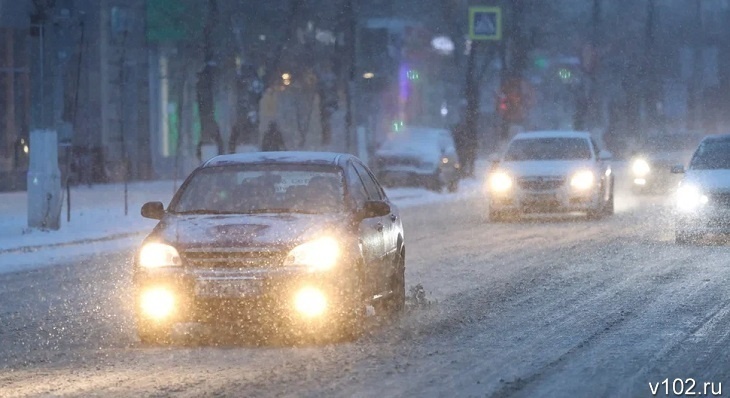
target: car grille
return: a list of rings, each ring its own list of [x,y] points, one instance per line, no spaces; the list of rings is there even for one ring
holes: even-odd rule
[[[721,207],[730,208],[730,193],[712,193],[708,195],[710,203],[716,206]]]
[[[184,265],[196,268],[259,268],[276,267],[282,265],[286,253],[277,251],[229,249],[225,248],[208,248],[206,249],[189,249],[181,253],[181,257]]]
[[[521,189],[531,191],[541,191],[554,190],[562,187],[565,182],[564,178],[556,177],[528,177],[524,178],[521,178],[517,181]]]

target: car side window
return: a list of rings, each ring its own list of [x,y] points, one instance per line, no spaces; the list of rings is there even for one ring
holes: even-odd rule
[[[368,194],[362,181],[360,177],[352,163],[348,165],[346,172],[348,187],[349,192],[357,207],[362,207],[368,199]]]
[[[371,200],[382,200],[384,199],[377,183],[367,170],[362,164],[356,162],[352,162],[363,183],[367,192],[368,196]]]

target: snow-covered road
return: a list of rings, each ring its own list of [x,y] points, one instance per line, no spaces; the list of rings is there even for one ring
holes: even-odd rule
[[[730,365],[725,352],[730,340],[727,324],[730,320],[730,251],[723,241],[688,247],[676,246],[662,199],[618,196],[616,216],[593,223],[573,217],[543,218],[499,224],[484,223],[482,202],[465,197],[457,201],[426,203],[405,208],[403,218],[407,232],[407,285],[423,284],[433,305],[414,309],[397,322],[371,326],[367,335],[353,343],[300,347],[264,345],[245,337],[202,343],[181,341],[169,348],[145,348],[136,341],[130,305],[131,287],[129,253],[101,254],[72,264],[0,276],[0,396],[312,396],[374,397],[391,396],[618,396],[652,396],[648,385],[669,378],[695,378],[698,393],[703,382],[727,383]]]

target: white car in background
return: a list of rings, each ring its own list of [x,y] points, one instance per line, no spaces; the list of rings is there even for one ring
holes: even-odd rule
[[[687,169],[680,165],[672,168],[673,173],[685,173],[676,193],[675,230],[675,242],[681,244],[690,243],[705,234],[712,233],[730,233],[730,134],[707,136],[700,143],[691,160]]]
[[[608,160],[612,157],[609,152],[600,150],[588,132],[576,132],[545,131],[520,133],[514,136],[503,155],[496,162],[488,176],[487,193],[489,200],[489,215],[491,220],[497,221],[509,215],[516,215],[528,213],[552,213],[585,212],[589,218],[594,219],[613,214],[614,208],[614,177]]]
[[[460,164],[451,133],[447,130],[427,127],[409,126],[397,131],[391,132],[381,144],[375,155],[375,167],[378,179],[386,186],[423,186],[438,192],[446,187],[449,192],[457,192],[460,175]]]

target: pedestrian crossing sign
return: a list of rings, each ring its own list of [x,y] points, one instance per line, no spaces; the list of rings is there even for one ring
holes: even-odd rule
[[[501,40],[502,32],[501,9],[498,7],[491,7],[475,6],[469,8],[469,38],[472,40],[492,40],[494,41]]]

